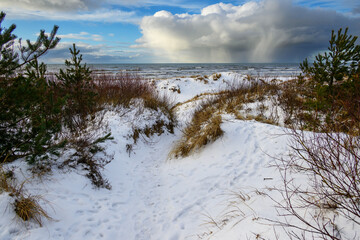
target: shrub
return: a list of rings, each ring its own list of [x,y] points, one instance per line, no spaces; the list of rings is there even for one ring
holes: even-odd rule
[[[96,99],[95,85],[91,78],[91,70],[85,65],[87,64],[82,65],[82,55],[79,56],[80,50],[77,50],[75,44],[73,44],[73,48],[69,48],[71,56],[71,60],[66,60],[65,62],[66,68],[64,72],[61,68],[59,74],[56,75],[58,79],[61,92],[66,100],[66,103],[63,112],[64,125],[70,128],[71,132],[77,129],[86,128],[88,120],[87,117],[92,114],[98,111],[98,105]]]
[[[360,119],[359,75],[360,59],[360,46],[354,46],[357,37],[347,36],[347,28],[343,34],[341,28],[336,36],[333,31],[329,49],[330,53],[317,56],[313,66],[309,66],[306,59],[301,66],[304,73],[308,75],[307,79],[299,78],[297,91],[296,95],[285,99],[290,99],[290,104],[294,103],[296,98],[305,103],[303,109],[296,114],[295,119],[299,121],[300,126],[304,126],[322,133],[307,133],[296,130],[297,125],[293,125],[289,133],[292,139],[292,152],[290,156],[281,160],[278,165],[283,177],[284,186],[279,191],[283,197],[282,201],[277,201],[277,207],[281,209],[285,218],[284,222],[277,222],[284,226],[290,238],[301,239],[355,239],[360,222],[360,210],[359,206],[360,192],[359,186],[360,180],[360,143],[359,139]],[[292,178],[294,173],[305,174],[309,183],[307,187],[296,184],[296,179]],[[345,222],[353,228],[338,225]],[[295,108],[299,108],[298,104],[294,104]]]
[[[0,63],[0,161],[11,161],[21,157],[27,157],[30,162],[34,162],[39,158],[48,158],[47,153],[54,153],[57,147],[53,140],[54,136],[60,131],[59,114],[62,102],[61,99],[56,98],[52,90],[52,86],[48,83],[44,77],[46,69],[45,64],[38,64],[38,58],[44,54],[49,50],[55,48],[60,39],[56,37],[58,27],[54,26],[53,30],[48,36],[42,29],[37,40],[34,44],[27,40],[24,47],[20,41],[20,55],[16,52],[14,47],[16,36],[12,34],[16,26],[12,24],[7,30],[1,26],[6,14],[2,12],[0,14],[0,46],[1,50]],[[19,70],[22,66],[26,66],[26,73],[22,75],[20,74],[16,76],[15,72]]]
[[[292,145],[292,153],[289,158],[281,159],[278,166],[281,170],[283,178],[284,186],[277,190],[281,193],[283,200],[277,202],[277,206],[285,217],[285,221],[279,222],[285,229],[291,238],[300,239],[306,239],[310,238],[317,239],[353,239],[360,224],[360,210],[359,206],[360,192],[359,186],[360,178],[360,155],[358,150],[360,147],[360,142],[358,137],[336,132],[339,130],[333,128],[333,132],[321,133],[314,133],[310,134],[299,131],[293,129],[290,133],[293,140]],[[296,173],[306,174],[309,185],[301,185],[292,177]],[[354,227],[350,228],[339,225],[345,221]],[[347,228],[344,232],[342,228]]]
[[[61,71],[56,75],[57,79],[53,78],[46,79],[46,65],[38,62],[38,58],[57,45],[60,39],[56,37],[57,25],[48,36],[42,29],[36,42],[26,41],[26,46],[21,45],[19,55],[14,51],[14,43],[16,36],[12,34],[15,24],[8,29],[0,28],[0,42],[1,46],[0,71],[0,162],[11,161],[24,156],[35,167],[45,165],[39,160],[45,160],[52,156],[58,157],[60,148],[65,147],[66,143],[70,141],[70,147],[76,148],[82,162],[88,163],[89,169],[89,176],[98,185],[109,187],[105,184],[99,184],[102,179],[98,168],[103,166],[107,162],[95,157],[94,148],[99,152],[103,150],[99,146],[99,139],[108,140],[109,136],[95,138],[84,129],[97,130],[101,127],[101,116],[95,114],[100,108],[96,98],[95,85],[91,77],[91,72],[87,66],[81,64],[82,58],[75,46],[70,49],[71,61],[65,60],[66,69]],[[6,15],[1,12],[0,17],[0,25]],[[87,145],[81,144],[79,139],[86,139]],[[24,65],[25,72],[20,71]]]
[[[125,106],[129,106],[131,99],[138,98],[145,98],[148,96],[154,96],[155,89],[146,81],[136,74],[122,73],[111,74],[91,75],[95,83],[95,90],[98,96],[98,100],[101,104],[108,105],[117,106],[121,105]]]
[[[93,136],[93,133],[83,132],[81,136],[74,137],[69,140],[70,147],[75,148],[75,153],[73,154],[65,161],[58,167],[61,168],[68,167],[75,168],[80,167],[87,172],[86,175],[90,180],[94,187],[99,188],[105,188],[109,190],[111,189],[111,185],[105,177],[101,174],[101,170],[109,163],[113,160],[113,156],[105,153],[105,148],[99,144],[106,142],[105,141],[113,139],[109,133],[102,137],[97,137]],[[93,132],[93,129],[89,131]]]
[[[127,136],[132,139],[134,143],[126,145],[127,153],[131,154],[133,148],[133,144],[136,144],[141,135],[149,138],[156,134],[160,135],[166,131],[173,134],[176,123],[176,119],[172,110],[174,105],[171,99],[166,95],[159,95],[155,88],[147,81],[135,74],[122,73],[110,74],[93,75],[93,80],[94,78],[96,92],[100,103],[105,106],[118,107],[133,108],[133,107],[137,108],[137,113],[140,117],[145,109],[149,109],[159,114],[164,114],[168,120],[158,119],[153,123],[140,128],[136,126],[132,129],[132,133]]]
[[[348,28],[345,28],[344,34],[340,28],[337,35],[332,31],[330,42],[330,46],[328,47],[329,53],[322,54],[318,54],[315,61],[313,62],[313,66],[309,66],[307,58],[300,66],[301,70],[314,81],[319,84],[323,88],[328,88],[331,95],[336,94],[333,90],[333,85],[338,82],[341,84],[344,82],[353,82],[357,80],[360,73],[360,67],[359,63],[360,59],[360,45],[355,45],[357,38],[357,36],[348,35]]]
[[[360,45],[355,45],[357,38],[347,34],[348,28],[343,33],[341,28],[336,35],[333,30],[330,42],[329,53],[321,54],[317,55],[313,65],[309,65],[307,58],[300,66],[305,76],[300,75],[297,81],[293,81],[282,85],[282,93],[279,98],[280,104],[287,114],[289,123],[293,122],[298,127],[311,130],[320,131],[325,130],[321,126],[326,125],[331,129],[333,124],[337,124],[338,130],[345,132],[360,132],[356,123],[360,118],[360,95],[359,91],[360,87]],[[341,129],[339,123],[343,124]]]

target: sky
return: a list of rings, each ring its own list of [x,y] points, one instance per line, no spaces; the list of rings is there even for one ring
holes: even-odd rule
[[[332,30],[349,27],[351,35],[360,36],[360,0],[237,0],[233,1],[197,0],[0,0],[0,9],[6,13],[6,18],[0,27],[8,27],[14,22],[17,27],[14,33],[20,38],[35,41],[41,28],[50,33],[54,25],[59,25],[58,36],[62,39],[57,47],[48,53],[42,60],[48,63],[63,63],[65,58],[69,58],[69,48],[75,43],[83,55],[84,60],[88,63],[257,63],[301,62],[305,58],[310,58],[327,49]]]

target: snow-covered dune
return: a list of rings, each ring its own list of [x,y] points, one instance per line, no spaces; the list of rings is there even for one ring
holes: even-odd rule
[[[260,224],[256,219],[260,217],[276,218],[276,212],[271,201],[260,194],[254,194],[255,190],[262,191],[282,182],[277,169],[269,166],[273,160],[272,156],[278,157],[288,152],[288,138],[281,127],[250,121],[236,120],[233,116],[224,115],[221,127],[224,131],[224,136],[186,158],[169,159],[169,152],[174,144],[181,138],[181,129],[176,129],[175,134],[166,133],[149,139],[144,137],[134,146],[130,156],[125,146],[129,142],[128,135],[134,125],[141,125],[151,120],[152,112],[146,113],[134,118],[130,110],[126,115],[121,115],[116,112],[109,112],[104,116],[115,139],[106,143],[106,153],[114,155],[114,160],[104,168],[104,174],[112,185],[112,190],[94,189],[88,179],[84,177],[81,171],[63,172],[56,170],[47,178],[40,180],[33,179],[26,187],[31,194],[41,195],[46,202],[41,200],[53,220],[45,220],[43,228],[30,222],[26,224],[14,219],[15,215],[8,202],[9,198],[5,192],[0,195],[0,210],[3,214],[0,220],[0,239],[52,239],[56,240],[83,239],[136,239],[140,240],[159,239],[165,240],[210,238],[221,239],[243,239],[259,234],[263,236],[272,236],[272,226]],[[178,102],[183,102],[199,94],[220,89],[229,81],[242,79],[224,73],[216,82],[212,78],[206,83],[191,78],[181,79],[160,80],[155,83],[161,93],[170,92]],[[187,107],[177,109],[180,123],[188,120],[191,113]],[[180,93],[167,89],[175,84],[179,85]],[[12,163],[18,166],[25,172],[26,164],[19,162]],[[235,197],[240,193],[247,197],[243,199]]]

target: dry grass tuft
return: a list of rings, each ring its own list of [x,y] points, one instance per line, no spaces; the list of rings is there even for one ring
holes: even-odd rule
[[[209,83],[209,79],[208,81],[207,76],[198,76],[194,79],[196,80],[205,83],[203,84],[208,84]]]
[[[144,107],[147,108],[157,111],[160,111],[166,115],[169,119],[171,121],[175,124],[175,117],[173,112],[174,104],[173,100],[169,97],[166,95],[159,95],[155,92],[151,94],[143,97],[142,98],[144,101]]]
[[[24,221],[34,220],[36,222],[41,226],[44,218],[50,220],[51,220],[51,218],[44,209],[40,206],[39,201],[42,198],[39,196],[32,196],[30,195],[26,197],[25,196],[21,196],[15,200],[13,204],[15,212],[18,217]]]
[[[42,196],[33,196],[31,195],[25,196],[25,192],[24,187],[25,183],[29,181],[29,179],[24,180],[21,184],[17,184],[14,173],[14,169],[9,170],[5,170],[1,164],[0,166],[0,192],[8,192],[9,194],[14,200],[13,204],[12,204],[14,211],[19,218],[25,221],[33,220],[41,226],[42,226],[42,221],[44,218],[50,220],[52,219],[47,213],[40,205],[39,201],[42,200]]]
[[[13,186],[13,172],[9,170],[7,171],[6,172],[0,164],[0,193],[5,192],[14,192],[15,190]]]
[[[200,107],[198,111],[196,111],[194,115],[191,123],[185,128],[183,137],[181,141],[177,144],[171,152],[169,156],[174,156],[175,158],[188,156],[194,151],[202,147],[211,142],[213,142],[217,139],[222,136],[224,132],[221,128],[222,118],[220,114],[216,112],[218,109],[209,107],[210,102]]]
[[[216,81],[220,79],[222,75],[219,73],[214,73],[212,76],[213,81]]]
[[[188,100],[183,102],[178,103],[172,107],[172,111],[173,110],[183,105],[191,102],[195,102],[201,100],[203,100],[208,97],[215,97],[223,93],[221,92],[206,92],[199,94]]]

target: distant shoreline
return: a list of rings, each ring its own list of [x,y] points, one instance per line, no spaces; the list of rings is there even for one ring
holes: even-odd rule
[[[148,63],[144,64],[134,63],[129,64],[87,64],[94,72],[115,73],[123,72],[130,73],[135,73],[140,75],[145,78],[150,78],[163,79],[179,77],[187,77],[199,75],[203,76],[206,75],[210,75],[214,73],[231,72],[243,75],[279,77],[288,77],[300,74],[299,63],[197,63],[193,64],[189,63],[180,63],[182,64],[172,63],[161,64],[159,63]],[[57,72],[60,68],[64,68],[65,64],[48,64],[48,72]]]

